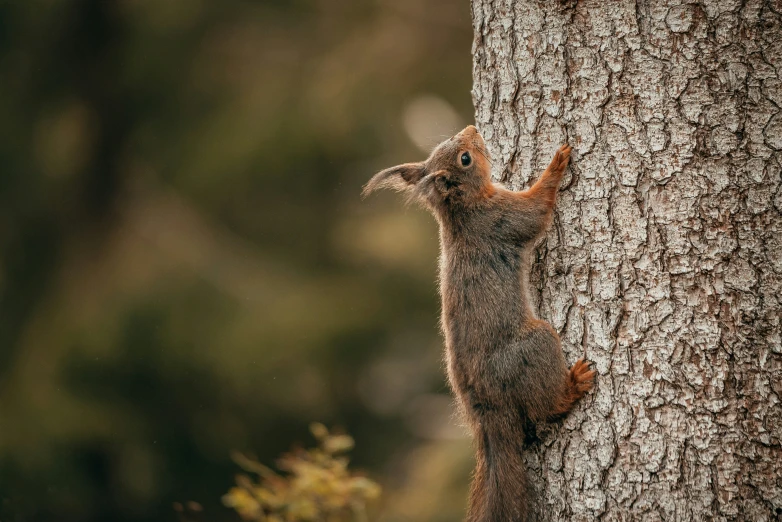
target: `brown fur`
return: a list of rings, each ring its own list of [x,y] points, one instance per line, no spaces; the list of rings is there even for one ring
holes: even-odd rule
[[[563,415],[592,387],[595,373],[582,358],[568,371],[557,334],[549,324],[534,317],[527,294],[530,251],[550,223],[560,181],[568,164],[571,148],[565,145],[558,150],[548,168],[530,189],[516,193],[490,181],[490,163],[483,138],[472,125],[437,147],[425,162],[406,164],[384,170],[372,178],[364,189],[365,195],[383,186],[404,192],[430,210],[440,224],[440,287],[442,299],[442,327],[445,335],[448,376],[475,440],[477,463],[470,496],[468,522],[514,522],[526,520],[529,510],[526,475],[522,452],[531,424]],[[464,152],[471,154],[471,163],[463,168],[460,159]]]

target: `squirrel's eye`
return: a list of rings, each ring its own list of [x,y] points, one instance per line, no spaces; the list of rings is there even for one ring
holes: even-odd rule
[[[465,167],[469,166],[471,162],[471,157],[469,153],[470,152],[463,152],[460,158],[461,164],[461,165]]]

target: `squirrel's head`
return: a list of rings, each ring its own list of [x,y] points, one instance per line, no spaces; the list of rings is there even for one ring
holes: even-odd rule
[[[425,162],[402,164],[379,172],[365,186],[363,191],[364,197],[379,188],[388,188],[407,193],[411,198],[434,210],[445,207],[462,206],[469,206],[489,197],[495,192],[490,179],[490,164],[484,140],[475,127],[470,125],[456,135],[437,146]]]

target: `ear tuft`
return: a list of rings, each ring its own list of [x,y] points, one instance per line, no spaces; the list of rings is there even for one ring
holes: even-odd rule
[[[369,180],[362,190],[362,197],[366,197],[373,192],[382,188],[389,188],[398,191],[403,191],[415,185],[425,174],[425,166],[421,163],[408,163],[386,169],[378,173]]]

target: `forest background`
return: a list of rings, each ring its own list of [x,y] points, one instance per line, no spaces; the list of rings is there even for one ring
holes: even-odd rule
[[[379,520],[456,520],[462,516],[472,459],[467,438],[452,417],[452,404],[442,371],[436,284],[437,229],[431,219],[415,208],[403,210],[392,194],[361,203],[360,186],[380,167],[423,158],[431,146],[472,121],[470,4],[440,0],[320,0],[33,1],[0,3],[0,380],[0,520],[116,521],[176,520],[175,503],[197,502],[206,521],[238,519],[219,499],[234,481],[233,450],[252,453],[267,464],[294,443],[310,444],[309,422],[342,427],[358,441],[352,463],[379,481],[385,491],[374,511]]]

